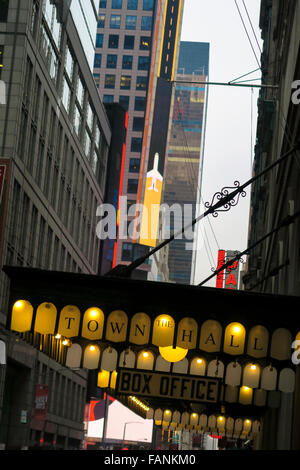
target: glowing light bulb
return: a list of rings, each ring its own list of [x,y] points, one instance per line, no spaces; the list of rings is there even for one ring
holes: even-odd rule
[[[149,355],[149,353],[145,352],[143,354],[144,359],[145,357],[146,359]]]
[[[95,351],[96,347],[95,349],[95,346],[91,345],[89,348],[90,351]]]
[[[198,364],[201,364],[203,362],[202,359],[198,358],[197,361]]]
[[[245,391],[249,391],[251,389],[249,387],[245,386],[243,387]]]
[[[96,317],[98,312],[95,310],[91,310],[90,313],[91,318],[92,317]]]
[[[67,344],[68,346],[68,340],[65,339],[62,343],[62,344],[66,346]]]
[[[61,335],[60,334],[56,334],[55,339],[60,339],[61,337]]]
[[[171,412],[168,410],[166,410],[166,414],[169,414]]]
[[[254,370],[252,371],[256,370],[256,365],[252,364],[254,365],[251,365],[251,370]]]
[[[235,333],[239,333],[241,330],[242,329],[238,326],[235,326],[233,329],[233,330]]]
[[[23,306],[23,302],[22,301],[18,301],[15,303],[15,307],[17,308],[21,308]]]

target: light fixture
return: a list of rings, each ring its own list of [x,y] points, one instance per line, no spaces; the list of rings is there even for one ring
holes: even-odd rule
[[[236,333],[238,333],[242,330],[241,329],[240,327],[236,325],[236,326],[233,327],[233,331]]]
[[[198,358],[197,361],[198,364],[201,364],[203,362],[202,359]]]
[[[148,358],[149,357],[149,353],[147,352],[143,352],[143,356],[144,358]]]
[[[256,370],[256,365],[252,364],[251,366],[251,370],[254,371]]]
[[[92,352],[96,350],[94,349],[96,349],[94,345],[91,345],[89,348],[89,350]]]
[[[55,337],[55,339],[61,339],[61,335],[60,334],[56,334]]]
[[[20,301],[15,302],[14,306],[17,308],[21,308],[23,306],[23,302],[19,300]]]

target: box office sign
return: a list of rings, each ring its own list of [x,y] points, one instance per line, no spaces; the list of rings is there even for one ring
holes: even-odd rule
[[[220,386],[220,380],[216,378],[211,378],[187,375],[161,373],[144,370],[139,370],[119,369],[115,392],[120,395],[132,395],[155,398],[163,398],[183,400],[190,400],[194,402],[209,403],[217,403],[219,400]]]

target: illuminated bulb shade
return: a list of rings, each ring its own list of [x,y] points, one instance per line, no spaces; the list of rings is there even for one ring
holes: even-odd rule
[[[171,362],[178,362],[185,358],[188,352],[188,349],[179,348],[179,347],[174,348],[170,346],[166,346],[168,347],[159,347],[159,350],[160,354],[166,361]]]

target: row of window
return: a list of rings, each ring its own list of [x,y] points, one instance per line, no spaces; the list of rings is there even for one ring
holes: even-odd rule
[[[135,97],[134,98],[134,111],[145,111],[146,107],[146,97],[143,97],[137,96]],[[117,102],[123,106],[126,111],[129,109],[130,97],[125,95],[120,95],[119,97],[119,101]],[[112,103],[116,102],[114,95],[104,94],[102,99],[104,104],[105,103]]]
[[[135,36],[131,35],[125,35],[124,38],[123,49],[128,50],[133,50],[135,46]],[[115,34],[109,34],[108,39],[108,48],[113,49],[119,49],[119,35]],[[145,36],[140,36],[139,50],[150,50],[150,38]],[[99,32],[96,36],[96,48],[103,48],[104,42],[104,34]]]
[[[148,71],[150,67],[150,56],[138,56],[137,70],[142,71]],[[115,54],[107,54],[106,59],[106,68],[115,69],[117,68],[119,55]],[[122,60],[122,69],[131,70],[133,69],[133,55],[123,55]],[[94,68],[101,68],[102,64],[102,54],[96,52],[94,62]]]
[[[154,7],[154,0],[111,0],[111,8],[114,9],[121,9],[126,6],[128,10],[137,10],[140,4],[141,7],[142,5],[143,10],[146,11],[152,11]],[[99,8],[106,8],[109,6],[107,0],[100,0],[99,4]]]
[[[128,30],[136,30],[137,27],[143,31],[151,31],[152,27],[152,16],[141,16],[141,25],[137,25],[138,17],[134,15],[126,15],[124,24],[122,27]],[[98,18],[98,28],[103,28],[108,27],[111,29],[121,29],[122,15],[111,14],[109,22],[110,23],[106,22],[106,14],[100,14]]]
[[[121,90],[129,90],[131,89],[132,81],[132,77],[128,75],[121,75],[120,80],[120,84],[119,86]],[[104,88],[107,89],[115,89],[116,85],[116,75],[110,74],[106,74],[105,77],[104,84]],[[140,76],[136,78],[136,85],[135,89],[138,91],[146,91],[147,89],[148,77]]]

